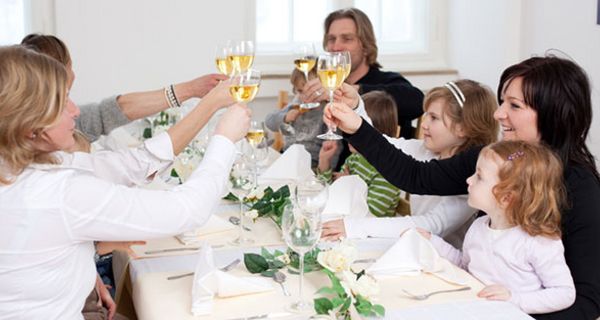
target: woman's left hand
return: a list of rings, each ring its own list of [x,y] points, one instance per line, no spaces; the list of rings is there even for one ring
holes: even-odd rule
[[[322,229],[322,233],[321,238],[327,240],[337,240],[342,237],[346,237],[346,232],[344,223],[343,219],[329,221],[323,224]]]
[[[511,294],[509,290],[505,287],[501,285],[493,284],[494,285],[489,285],[485,287],[477,294],[479,298],[484,298],[490,300],[498,300],[505,301],[511,299]]]
[[[228,76],[220,74],[212,73],[214,74],[208,74],[194,79],[186,83],[191,93],[191,96],[202,98],[222,81],[227,80]]]

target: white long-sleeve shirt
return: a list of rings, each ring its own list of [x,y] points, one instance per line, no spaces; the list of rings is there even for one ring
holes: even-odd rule
[[[525,312],[531,314],[539,314],[552,312],[568,308],[575,300],[575,289],[570,270],[565,261],[564,248],[561,240],[540,236],[531,236],[518,226],[503,230],[494,230],[489,227],[490,219],[487,215],[475,220],[466,234],[462,251],[458,250],[438,237],[432,236],[431,242],[436,248],[440,255],[468,271],[480,280],[486,285],[499,284],[510,290],[511,296],[509,301],[513,303]]]
[[[202,225],[208,218],[223,194],[226,181],[235,153],[234,145],[226,137],[214,136],[202,162],[186,183],[168,191],[162,191],[131,188],[97,178],[97,165],[77,165],[73,162],[71,167],[42,165],[28,167],[12,184],[0,186],[0,283],[0,319],[82,319],[81,312],[85,298],[93,288],[96,273],[93,258],[94,253],[93,240],[123,241],[161,237],[180,233]],[[111,161],[100,161],[96,159],[90,163],[100,165]]]
[[[452,243],[460,246],[464,233],[468,227],[462,228],[466,223],[470,222],[476,211],[467,205],[467,195],[447,196],[411,195],[410,199],[411,211],[411,216],[386,218],[376,218],[372,217],[360,218],[345,218],[344,222],[347,238],[383,237],[397,238],[405,229],[420,227],[440,236],[452,238]],[[388,141],[407,154],[420,161],[426,161],[437,158],[436,154],[426,149],[422,140],[386,137]]]

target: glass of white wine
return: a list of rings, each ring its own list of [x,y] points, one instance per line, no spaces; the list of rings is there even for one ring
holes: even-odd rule
[[[261,79],[261,74],[259,70],[249,69],[245,71],[237,74],[231,79],[230,89],[230,93],[234,99],[238,102],[247,103],[253,100],[257,93],[259,88]]]
[[[232,52],[232,46],[230,41],[228,41],[224,44],[217,45],[215,52],[216,65],[219,72],[224,75],[231,76],[233,72],[233,67],[229,58]]]
[[[243,200],[255,186],[254,175],[251,167],[241,157],[233,164],[228,183],[229,191],[237,197],[240,203],[239,222],[239,237],[231,242],[232,245],[240,246],[250,244],[251,244],[255,241],[246,234],[250,229],[246,227],[246,221],[247,219],[244,214],[244,209]]]
[[[315,48],[313,43],[300,43],[295,47],[294,52],[294,62],[295,68],[303,73],[305,77],[305,81],[308,82],[309,80],[309,72],[316,66],[317,58]],[[320,106],[320,102],[314,102],[310,103],[303,103],[299,104],[299,108],[302,110],[312,109]]]
[[[251,68],[253,63],[254,57],[254,45],[252,41],[246,41],[237,41],[232,45],[230,54],[228,56],[230,62],[235,73],[241,73],[245,72]]]
[[[254,181],[257,182],[258,170],[258,163],[265,159],[261,159],[262,154],[258,150],[259,146],[264,145],[263,142],[265,139],[265,127],[264,122],[260,121],[252,120],[250,123],[250,127],[246,135],[246,139],[250,147],[249,158],[253,165]]]
[[[310,312],[312,309],[311,303],[305,300],[303,296],[304,257],[304,255],[316,246],[320,237],[322,228],[321,223],[321,214],[312,214],[304,211],[299,207],[289,204],[284,209],[282,216],[282,222],[281,226],[284,239],[289,248],[296,252],[299,256],[299,270],[300,274],[299,281],[299,300],[288,307],[291,311],[301,313]]]
[[[341,86],[344,80],[345,69],[344,68],[344,62],[341,54],[337,53],[326,53],[319,55],[317,62],[317,71],[321,84],[329,93],[329,103],[332,104],[333,100],[334,91]],[[334,132],[337,129],[333,126],[328,126],[328,131],[325,133],[317,136],[318,138],[326,140],[339,140],[343,138]]]
[[[342,56],[342,62],[341,64],[344,71],[344,81],[347,79],[351,71],[351,59],[350,52],[348,51],[342,51],[338,53]]]

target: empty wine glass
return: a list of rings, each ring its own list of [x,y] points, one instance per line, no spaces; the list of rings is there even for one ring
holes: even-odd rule
[[[311,177],[296,184],[294,191],[296,202],[301,209],[309,214],[320,215],[326,204],[328,199],[328,185],[326,181],[319,179],[315,177]]]
[[[317,62],[317,72],[321,83],[324,88],[328,90],[329,94],[329,100],[330,106],[333,102],[333,95],[335,90],[340,87],[344,80],[345,69],[344,68],[344,59],[342,55],[338,53],[325,53],[320,55]],[[328,125],[328,131],[325,133],[317,136],[318,138],[326,140],[338,140],[343,138],[334,132],[336,129],[333,125]]]
[[[254,174],[252,168],[241,158],[235,162],[232,167],[228,183],[229,191],[239,199],[240,205],[240,210],[239,237],[231,242],[231,244],[240,246],[250,244],[254,242],[247,234],[249,228],[246,228],[246,218],[244,212],[243,200],[255,186]]]
[[[299,256],[299,270],[300,274],[299,281],[299,300],[288,307],[293,312],[305,313],[312,310],[311,303],[305,300],[303,296],[304,257],[305,254],[315,247],[319,240],[321,233],[321,220],[320,215],[311,214],[304,211],[296,206],[289,204],[284,209],[282,216],[282,222],[281,226],[284,239],[289,248],[296,252]]]

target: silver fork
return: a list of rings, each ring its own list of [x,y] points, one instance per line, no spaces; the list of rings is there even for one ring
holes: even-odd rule
[[[219,269],[220,270],[224,272],[230,271],[231,270],[238,265],[241,261],[239,258],[233,261],[225,266]],[[189,272],[191,273],[187,273],[173,276],[167,277],[167,280],[173,280],[182,278],[194,275],[194,272]]]
[[[425,300],[429,298],[431,296],[436,294],[454,292],[463,291],[467,291],[471,289],[469,286],[465,286],[467,287],[463,287],[456,289],[443,290],[435,291],[425,294],[417,295],[411,293],[403,289],[402,290],[406,295],[413,299],[418,300]]]

